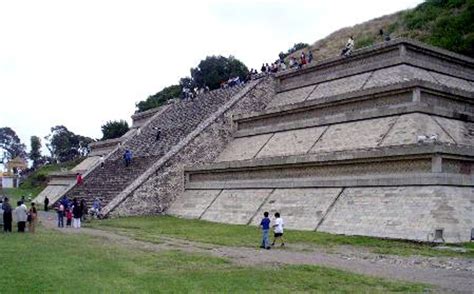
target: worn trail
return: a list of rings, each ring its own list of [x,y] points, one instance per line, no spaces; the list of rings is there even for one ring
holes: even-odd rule
[[[356,273],[395,280],[430,284],[438,287],[444,291],[467,293],[474,293],[474,260],[470,259],[446,258],[430,258],[430,264],[408,258],[377,255],[373,254],[349,252],[345,254],[337,253],[333,254],[320,251],[303,252],[277,248],[270,250],[260,250],[251,248],[222,246],[160,236],[158,243],[136,240],[127,236],[112,232],[86,228],[76,229],[58,229],[59,231],[72,234],[77,233],[103,238],[115,244],[131,248],[149,251],[180,250],[185,252],[209,254],[213,256],[226,258],[239,265],[246,265],[250,266],[283,264],[298,265],[320,265],[339,269]],[[44,215],[42,223],[46,228],[57,229],[52,215]],[[454,266],[442,266],[446,260],[452,261]],[[428,258],[419,258],[423,260]]]

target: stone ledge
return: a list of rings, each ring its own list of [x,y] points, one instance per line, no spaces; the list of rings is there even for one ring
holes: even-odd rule
[[[439,57],[445,58],[460,63],[466,63],[472,67],[474,63],[474,59],[470,58],[470,57],[459,54],[440,48],[432,46],[426,44],[412,39],[404,38],[397,38],[387,42],[381,42],[369,47],[366,47],[353,51],[351,57],[359,57],[373,54],[374,52],[398,46],[402,44],[408,45],[413,48],[416,48],[429,54],[437,55]],[[275,74],[276,77],[280,78],[290,76],[299,75],[302,73],[309,72],[321,66],[333,66],[338,63],[343,63],[348,58],[340,56],[335,56],[315,63],[303,69],[290,70]]]
[[[402,105],[391,105],[383,107],[365,110],[360,112],[354,112],[342,113],[328,116],[309,119],[291,121],[266,125],[257,127],[239,129],[234,135],[235,138],[271,133],[322,126],[344,123],[363,120],[415,113],[419,113],[443,117],[459,119],[461,116],[465,121],[474,122],[474,116],[465,113],[461,113],[453,111],[449,111],[441,108],[428,105],[422,102],[415,102]]]
[[[433,174],[431,173],[416,173],[400,175],[398,174],[386,175],[368,175],[356,177],[352,176],[322,177],[296,178],[282,179],[243,180],[227,181],[212,181],[190,182],[186,183],[186,189],[201,190],[224,189],[257,189],[280,188],[325,188],[348,187],[366,187],[389,186],[429,186],[438,185],[467,187],[474,187],[474,176],[459,175],[444,173]]]
[[[464,145],[432,144],[413,144],[409,145],[388,147],[381,147],[358,150],[331,152],[315,154],[301,155],[283,156],[249,160],[221,162],[205,165],[189,167],[185,167],[185,173],[199,173],[223,170],[264,167],[318,163],[325,164],[331,162],[366,162],[372,160],[382,161],[395,158],[399,159],[416,158],[425,158],[433,156],[435,154],[443,155],[445,157],[460,157],[469,160],[474,160],[474,150],[472,146]]]
[[[286,115],[291,113],[307,111],[309,109],[327,107],[332,104],[346,102],[353,102],[359,100],[373,99],[375,98],[413,91],[418,88],[423,92],[428,92],[437,94],[444,97],[465,103],[470,105],[474,104],[474,93],[458,89],[450,88],[425,81],[418,80],[414,81],[405,82],[383,87],[379,87],[361,90],[318,99],[308,100],[292,104],[274,107],[264,111],[235,115],[233,118],[236,123],[243,123],[247,121],[269,117]]]
[[[370,47],[357,50],[356,49],[350,57],[343,57],[339,56],[330,58],[313,64],[302,69],[286,71],[275,75],[279,82],[279,91],[277,92],[293,89],[321,82],[340,78],[373,70],[400,64],[408,64],[438,72],[444,73],[448,72],[449,75],[474,81],[474,60],[468,57],[453,53],[448,51],[423,44],[409,39],[399,38],[388,42],[380,43]],[[439,62],[432,62],[432,60],[419,60],[416,54],[424,56],[429,59],[437,60]],[[450,64],[449,68],[443,65]],[[331,68],[331,72],[326,71]],[[380,57],[386,55],[383,59]],[[337,67],[342,68],[338,70]]]

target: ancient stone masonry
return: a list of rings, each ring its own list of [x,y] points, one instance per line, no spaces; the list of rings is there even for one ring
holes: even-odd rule
[[[123,200],[118,196],[108,208],[112,215],[130,215],[160,213],[166,210],[175,199],[177,195],[181,195],[184,190],[184,166],[189,165],[213,162],[219,154],[232,139],[232,134],[235,130],[235,126],[232,122],[232,117],[238,113],[263,110],[274,94],[273,80],[269,78],[251,82],[232,98],[198,126],[194,132],[180,142],[142,176],[142,179],[122,192]]]
[[[80,186],[73,184],[66,193],[70,197],[84,198],[90,205],[96,196],[102,200],[102,204],[106,205],[123,191],[130,184],[139,177],[178,143],[198,126],[200,122],[212,114],[242,89],[242,85],[231,88],[215,90],[197,97],[192,101],[178,101],[173,104],[167,105],[155,110],[148,111],[144,114],[133,115],[134,121],[132,132],[120,140],[111,140],[114,144],[103,142],[96,143],[101,146],[107,146],[108,153],[106,157],[104,169],[97,164],[92,167],[88,173],[84,175],[84,183]],[[126,149],[132,150],[133,156],[132,164],[128,167],[124,167],[123,154]],[[161,133],[157,139],[158,127]]]
[[[263,211],[281,211],[288,228],[306,229],[342,234],[442,242],[465,242],[470,240],[474,224],[474,60],[449,52],[405,39],[399,39],[354,52],[349,58],[335,57],[306,67],[277,74],[275,78],[275,94],[268,98],[269,88],[264,97],[267,107],[235,109],[238,113],[232,117],[233,139],[228,145],[228,139],[220,141],[204,132],[194,145],[176,158],[186,158],[186,154],[195,152],[201,156],[200,146],[220,146],[205,160],[182,160],[169,174],[164,170],[142,192],[135,194],[133,199],[146,203],[147,195],[158,192],[156,203],[162,211],[171,203],[167,213],[179,216],[215,221],[255,225]],[[183,164],[187,165],[185,169],[185,191],[174,200],[174,193],[180,193],[182,184],[180,174]],[[133,207],[132,197],[126,206]]]

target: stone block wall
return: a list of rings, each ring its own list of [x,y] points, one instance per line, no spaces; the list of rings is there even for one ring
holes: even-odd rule
[[[442,229],[445,242],[456,243],[469,241],[471,229],[474,228],[474,213],[472,206],[473,187],[414,186],[391,186],[393,187],[367,187],[287,189],[187,190],[180,202],[174,203],[169,212],[175,215],[191,217],[217,222],[258,225],[264,211],[269,211],[272,217],[275,212],[279,212],[285,222],[285,227],[289,229],[312,230],[336,234],[373,236],[397,239],[407,239],[430,242],[434,240],[435,230]],[[197,201],[196,197],[201,195],[207,196]],[[185,208],[182,203],[188,204]]]
[[[393,116],[341,123],[324,126],[291,130],[254,135],[254,136],[239,137],[233,140],[220,155],[216,161],[246,160],[256,158],[273,157],[350,150],[416,144],[418,136],[437,134],[437,143],[468,145],[474,145],[474,123],[416,113]]]
[[[318,230],[320,231],[338,234],[376,236],[399,239],[409,239],[423,241],[433,241],[435,229],[443,229],[445,242],[469,242],[471,229],[474,228],[474,218],[473,203],[474,187],[452,187],[432,186],[416,187],[407,187],[346,188],[343,193]]]
[[[270,77],[260,82],[252,82],[258,84],[248,92],[233,105],[221,115],[211,124],[200,132],[196,137],[162,165],[136,189],[130,192],[131,194],[110,211],[112,216],[123,215],[139,215],[161,213],[167,209],[177,196],[184,192],[184,166],[213,162],[232,139],[232,135],[235,130],[235,126],[232,121],[232,117],[236,114],[240,113],[263,110],[274,95],[274,82]]]

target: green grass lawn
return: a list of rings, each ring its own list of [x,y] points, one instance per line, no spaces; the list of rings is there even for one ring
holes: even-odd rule
[[[0,234],[0,256],[2,272],[0,276],[1,293],[42,293],[46,292],[81,293],[89,293],[176,292],[180,293],[195,292],[276,292],[280,293],[301,292],[364,292],[424,292],[428,287],[424,285],[389,281],[317,266],[270,266],[248,267],[237,266],[224,259],[198,254],[192,254],[175,251],[152,252],[123,247],[105,242],[100,238],[76,234],[65,234],[40,227],[35,235],[27,234]]]
[[[30,196],[32,200],[45,188],[43,187],[33,187],[31,188],[6,188],[0,189],[0,195],[4,195],[10,199],[10,203],[15,207],[16,207],[16,202],[21,199],[23,195],[27,201]],[[25,203],[28,205],[29,207],[29,203]]]
[[[160,236],[165,236],[220,245],[254,247],[259,245],[260,232],[256,227],[241,225],[232,225],[215,223],[199,220],[190,220],[167,216],[157,217],[131,217],[111,219],[93,222],[89,225],[96,228],[121,232],[137,239],[160,243]],[[404,241],[386,240],[372,237],[335,235],[326,233],[307,231],[285,230],[285,237],[288,243],[293,244],[298,243],[311,246],[328,248],[343,245],[348,245],[366,248],[375,253],[400,255],[449,256],[457,256],[474,258],[474,248],[471,243],[461,245],[469,251],[465,253],[461,253],[450,251],[433,249],[432,245]]]

